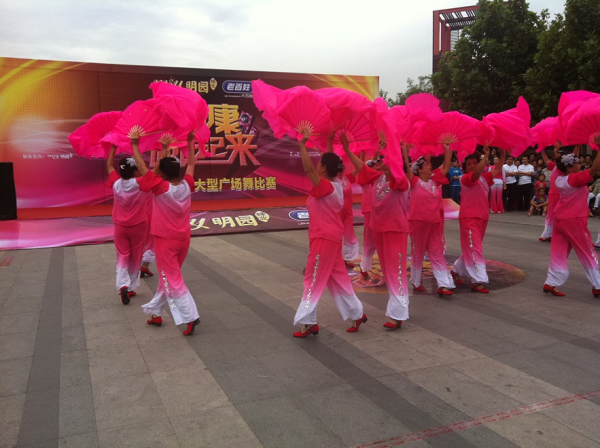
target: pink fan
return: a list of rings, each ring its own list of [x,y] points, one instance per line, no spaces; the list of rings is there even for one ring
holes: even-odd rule
[[[394,177],[400,177],[404,176],[403,165],[403,160],[399,141],[396,130],[396,127],[388,108],[387,104],[383,98],[375,98],[371,119],[372,121],[372,128],[375,134],[373,141],[372,147],[377,149],[380,138],[386,140],[386,149],[381,151],[386,157],[386,163],[390,168]]]
[[[565,133],[565,144],[569,145],[574,144],[585,144],[590,145],[593,149],[598,150],[598,146],[595,139],[600,137],[600,95],[583,103],[569,121]]]
[[[580,106],[588,100],[599,96],[599,94],[592,92],[581,90],[577,91],[562,92],[559,102],[558,109],[558,114],[559,122],[563,130],[566,130],[570,120],[578,110]]]
[[[483,118],[481,126],[481,131],[478,137],[478,143],[482,145],[486,144],[505,149],[514,156],[519,155],[534,144],[530,129],[530,119],[529,106],[521,96],[517,102],[517,107],[503,112],[490,114]]]
[[[406,99],[405,104],[409,119],[412,123],[419,121],[427,121],[436,122],[442,119],[443,114],[439,106],[439,101],[435,96],[428,93],[421,93],[412,95]]]
[[[413,133],[412,124],[409,118],[408,113],[406,106],[393,106],[390,110],[390,114],[395,126],[399,138],[404,142],[412,143],[412,135]]]
[[[77,129],[68,137],[71,144],[78,155],[88,158],[106,158],[111,147],[111,143],[102,143],[101,139],[111,132],[122,115],[122,111],[112,111],[110,112],[104,112],[96,114],[89,119],[87,123],[81,126]]]
[[[531,129],[531,131],[534,141],[538,146],[537,152],[540,152],[547,147],[556,145],[556,142],[562,140],[562,129],[559,122],[558,117],[549,117],[539,122],[539,123]]]
[[[340,88],[325,88],[316,90],[315,93],[322,97],[330,111],[330,118],[333,128],[336,133],[336,137],[333,142],[334,146],[341,146],[339,138],[341,134],[345,134],[351,143],[352,150],[356,152],[370,147],[371,134],[370,123],[370,114],[372,102],[363,96],[355,92]],[[319,145],[326,145],[326,136],[323,136],[314,140]]]
[[[163,98],[162,106],[166,114],[184,130],[180,132],[186,134],[191,130],[196,131],[196,137],[199,141],[204,138],[199,132],[205,125],[208,117],[209,109],[207,103],[198,93],[188,89],[176,86],[163,82],[154,82],[149,86],[152,91],[155,98]]]
[[[294,138],[301,139],[301,130],[306,129],[310,132],[311,136],[328,135],[331,129],[330,112],[323,99],[308,88],[304,86],[298,86],[290,89],[289,96],[285,102],[279,107],[276,113],[281,119],[290,126],[289,135]]]
[[[258,79],[252,82],[252,93],[254,102],[258,109],[263,111],[262,117],[266,120],[273,131],[275,137],[279,139],[286,135],[290,128],[288,124],[280,120],[276,112],[281,104],[283,103],[289,94],[289,91],[283,91]]]
[[[173,133],[177,131],[177,126],[170,117],[165,114],[161,105],[163,102],[163,98],[154,98],[144,101],[137,101],[132,104],[124,111],[122,116],[116,125],[112,133],[103,138],[101,141],[115,144],[121,148],[125,148],[131,153],[130,135],[132,130],[137,130],[141,135],[139,143],[140,151],[145,151],[152,150],[163,132],[169,132]]]
[[[479,135],[480,127],[480,122],[473,118],[458,112],[448,112],[443,114],[442,119],[436,122],[426,121],[422,122],[415,133],[415,141],[424,145],[455,144],[461,141],[474,138]]]

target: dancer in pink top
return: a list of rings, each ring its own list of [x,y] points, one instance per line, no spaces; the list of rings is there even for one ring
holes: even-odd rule
[[[112,145],[107,161],[107,168],[109,176],[105,186],[113,188],[114,198],[112,217],[115,225],[114,240],[117,252],[116,275],[116,286],[121,298],[122,303],[126,305],[130,303],[130,297],[135,295],[135,289],[140,285],[140,269],[148,223],[146,215],[146,194],[141,191],[138,166],[133,158],[127,157],[120,160],[119,164],[120,174],[113,168],[116,146]]]
[[[355,181],[354,175],[345,176],[343,172],[338,174],[337,178],[341,181],[343,188],[343,193],[344,203],[340,215],[343,225],[343,239],[342,252],[345,263],[348,268],[354,268],[354,264],[353,261],[357,259],[359,255],[359,243],[355,233],[354,226],[353,200],[352,185]]]
[[[363,194],[361,208],[364,217],[363,236],[363,251],[360,266],[361,274],[364,279],[368,279],[369,277],[368,271],[372,270],[373,256],[376,250],[375,240],[372,228],[371,219],[373,187],[370,183],[362,183],[357,181],[362,188]],[[382,159],[377,153],[374,158],[365,162],[368,167],[377,171],[381,171],[381,163]]]
[[[541,154],[547,169],[551,171],[549,182],[550,187],[548,194],[548,207],[546,212],[545,225],[544,231],[538,241],[546,242],[550,242],[552,237],[553,229],[555,220],[554,215],[554,209],[559,197],[557,188],[555,186],[555,182],[561,173],[556,167],[555,161],[550,161],[543,149]],[[561,147],[560,141],[557,141],[554,150],[554,160],[557,160],[560,156],[559,151]],[[573,153],[578,157],[580,147],[577,145]]]
[[[408,222],[409,201],[408,196],[410,186],[407,178],[403,172],[399,178],[395,177],[387,164],[381,163],[381,172],[368,167],[362,160],[351,152],[346,139],[342,139],[345,152],[358,171],[359,183],[373,185],[372,206],[372,218],[371,222],[382,271],[388,287],[389,296],[386,313],[389,320],[383,326],[390,329],[397,329],[401,327],[403,321],[409,319],[409,298],[406,272],[407,268],[407,238],[409,229]]]
[[[150,264],[155,261],[154,242],[154,238],[151,232],[151,223],[153,211],[153,203],[154,199],[152,194],[147,194],[147,214],[148,228],[146,236],[145,246],[143,255],[142,260],[141,273],[141,277],[151,277],[154,275],[149,269]]]
[[[574,249],[584,268],[587,277],[593,287],[592,294],[596,297],[600,297],[600,273],[598,267],[598,259],[592,244],[591,236],[587,224],[589,212],[588,203],[588,185],[600,168],[600,157],[597,155],[593,163],[589,169],[581,171],[579,160],[575,154],[567,154],[562,156],[557,161],[557,167],[561,174],[557,178],[553,188],[557,189],[559,197],[554,207],[554,229],[551,244],[551,258],[546,281],[543,288],[544,293],[551,293],[556,296],[565,296],[556,288],[566,282],[569,275],[567,259],[572,249]],[[596,143],[600,145],[600,137],[595,138]]]
[[[490,188],[490,208],[492,213],[504,213],[503,195],[504,187],[506,180],[504,173],[502,169],[500,170],[493,180],[493,184]],[[490,166],[490,170],[494,170],[497,165],[498,165],[499,161],[499,157],[494,157],[494,165]]]
[[[459,213],[459,222],[462,253],[454,264],[454,271],[451,271],[455,283],[459,285],[465,283],[458,276],[467,275],[471,278],[471,289],[480,293],[490,293],[482,284],[489,281],[486,269],[486,264],[482,245],[489,218],[489,204],[488,200],[489,188],[493,183],[493,179],[503,167],[506,152],[502,149],[500,159],[491,172],[483,173],[490,153],[489,146],[483,149],[484,157],[480,159],[478,154],[472,154],[463,159],[463,170],[466,174],[461,177],[461,207]]]
[[[138,144],[139,136],[135,135],[131,139],[135,160],[144,176],[141,186],[142,190],[151,192],[154,196],[154,204],[151,231],[154,236],[157,270],[160,277],[156,294],[150,302],[142,306],[145,313],[151,314],[151,319],[146,322],[151,325],[162,326],[162,311],[168,303],[176,325],[187,324],[184,335],[192,335],[196,325],[200,323],[198,311],[193,298],[184,282],[181,272],[181,268],[189,250],[191,231],[189,221],[191,202],[191,193],[195,187],[193,177],[195,165],[194,136],[193,132],[188,135],[188,162],[184,178],[180,180],[180,161],[174,157],[166,157],[168,146],[173,139],[169,136],[161,137],[162,149],[159,161],[153,171],[148,170],[139,150]]]
[[[342,257],[342,245],[343,225],[339,215],[343,205],[343,185],[335,176],[344,169],[341,157],[331,152],[324,153],[316,168],[310,158],[305,145],[310,137],[308,130],[302,130],[303,137],[299,144],[303,167],[313,186],[307,202],[310,220],[308,232],[310,249],[305,272],[303,296],[294,319],[294,325],[303,324],[301,330],[294,333],[293,337],[304,338],[311,334],[317,335],[319,331],[317,320],[317,306],[326,286],[329,290],[334,301],[343,319],[353,321],[353,325],[346,331],[357,332],[361,324],[368,321],[364,313],[362,304],[355,293]]]
[[[411,279],[415,291],[424,291],[421,281],[423,262],[425,253],[428,252],[432,269],[438,285],[438,293],[440,297],[451,295],[455,285],[446,263],[444,252],[445,248],[444,231],[444,215],[442,193],[442,185],[449,183],[447,176],[451,161],[451,153],[449,145],[444,144],[444,161],[442,167],[432,171],[432,165],[426,157],[419,157],[411,166],[407,173],[408,178],[411,186],[410,195],[409,223],[411,240]],[[408,150],[403,147],[403,154],[406,166],[408,166]]]

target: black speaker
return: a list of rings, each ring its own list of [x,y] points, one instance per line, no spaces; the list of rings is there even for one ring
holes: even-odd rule
[[[16,194],[13,170],[13,162],[0,162],[0,220],[13,220],[17,219],[17,209]]]

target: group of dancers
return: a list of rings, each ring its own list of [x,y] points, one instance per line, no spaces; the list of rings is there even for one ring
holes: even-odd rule
[[[490,150],[486,145],[482,152],[469,155],[462,161],[461,204],[459,215],[461,254],[450,271],[445,259],[444,217],[442,185],[447,184],[452,155],[448,144],[444,144],[444,158],[441,166],[434,170],[428,157],[420,157],[410,164],[407,147],[402,147],[405,172],[393,173],[385,159],[377,154],[367,162],[352,152],[347,138],[343,133],[340,137],[344,152],[353,166],[357,183],[363,187],[364,247],[360,268],[363,276],[368,277],[376,249],[388,294],[385,328],[396,331],[409,316],[409,286],[407,276],[408,235],[411,237],[411,281],[414,291],[424,291],[421,281],[423,259],[428,254],[440,297],[452,295],[456,285],[464,284],[463,278],[469,278],[472,291],[486,295],[488,279],[483,243],[490,212],[488,199],[491,187],[504,166],[506,152],[502,149],[492,171],[485,171]],[[200,320],[194,300],[183,279],[181,269],[189,248],[191,232],[189,222],[191,195],[194,187],[195,145],[193,132],[187,136],[188,162],[182,179],[180,160],[167,154],[172,137],[165,135],[160,140],[162,147],[156,167],[149,171],[139,151],[139,136],[134,132],[130,135],[134,155],[120,160],[118,174],[113,167],[116,147],[111,150],[107,163],[109,178],[107,183],[114,191],[115,246],[117,251],[116,286],[123,304],[127,305],[139,284],[140,275],[153,275],[147,268],[152,259],[142,254],[153,246],[159,279],[157,291],[151,301],[141,307],[150,317],[147,324],[160,327],[165,306],[169,307],[176,325],[187,324],[183,335],[192,335]],[[353,322],[347,332],[356,332],[367,319],[361,302],[354,291],[346,264],[358,258],[358,245],[352,223],[352,198],[342,158],[332,151],[325,152],[315,166],[305,146],[311,134],[304,129],[299,144],[303,169],[313,186],[307,201],[310,220],[308,232],[310,248],[303,282],[304,291],[293,322],[302,327],[292,335],[301,338],[318,334],[317,309],[319,300],[327,287],[343,319]],[[567,259],[572,247],[583,264],[595,297],[600,297],[600,271],[587,226],[588,210],[588,185],[600,168],[600,157],[596,157],[589,169],[581,171],[578,157],[574,154],[555,151],[555,162],[548,161],[548,168],[552,170],[546,230],[552,233],[550,266],[543,291],[558,296],[565,296],[557,289],[568,279]],[[378,147],[383,150],[387,143],[382,139]]]

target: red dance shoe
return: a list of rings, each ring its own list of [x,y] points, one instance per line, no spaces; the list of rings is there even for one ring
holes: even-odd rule
[[[126,305],[130,303],[130,300],[128,292],[128,288],[125,286],[120,288],[120,293],[121,300],[123,305]]]
[[[476,292],[486,294],[490,293],[489,292],[489,290],[479,283],[471,283],[471,289]]]
[[[550,293],[556,296],[562,297],[565,296],[565,293],[560,292],[556,287],[545,284],[544,283],[543,292],[546,293]]]
[[[130,298],[135,296],[138,294],[134,291],[128,291],[128,297]]]
[[[318,335],[319,329],[319,328],[318,324],[313,324],[315,325],[309,326],[305,325],[303,329],[304,331],[301,330],[294,333],[293,332],[293,337],[302,338],[304,338],[312,334],[314,335]]]
[[[368,279],[369,277],[369,276],[368,272],[362,271],[361,269],[361,275],[363,278],[364,279]]]
[[[443,287],[442,288],[438,288],[438,293],[439,297],[448,296],[453,295],[453,292],[447,288]]]
[[[158,327],[160,327],[162,324],[162,317],[160,316],[155,316],[157,317],[153,317],[149,320],[147,320],[147,324],[150,325],[154,325]]]
[[[200,323],[200,319],[199,318],[194,321],[189,323],[188,324],[187,329],[182,333],[187,336],[193,334],[194,332],[195,326],[199,324]]]
[[[398,320],[396,324],[393,323],[389,321],[383,324],[383,327],[390,329],[397,329],[401,328],[402,322],[401,320]]]
[[[345,261],[346,268],[349,269],[354,269],[355,265],[354,263],[347,261]]]
[[[359,328],[362,323],[366,323],[368,319],[367,318],[366,314],[363,313],[363,315],[360,319],[353,321],[353,326],[347,329],[347,332],[358,332]]]
[[[457,273],[453,271],[450,271],[451,274],[454,281],[455,285],[464,285],[465,283],[466,282],[462,281]]]
[[[143,277],[152,277],[154,274],[148,269],[144,267],[141,267],[140,272],[140,276]]]
[[[595,298],[599,298],[600,296],[600,289],[597,289],[593,288],[592,291],[592,293]]]
[[[413,292],[421,292],[425,291],[425,289],[422,285],[416,286],[413,285]]]

